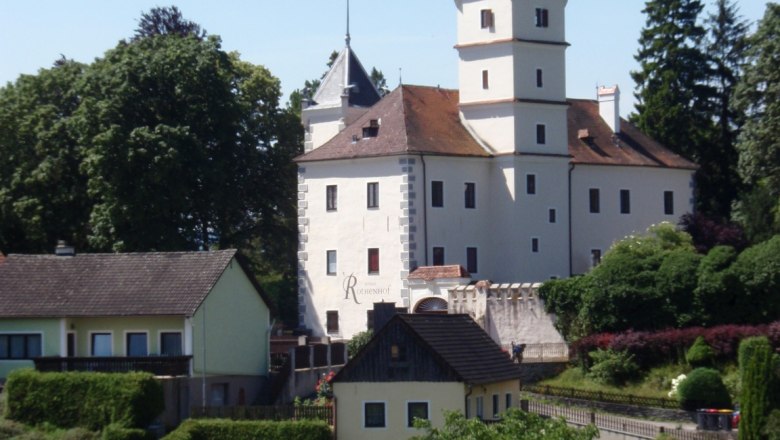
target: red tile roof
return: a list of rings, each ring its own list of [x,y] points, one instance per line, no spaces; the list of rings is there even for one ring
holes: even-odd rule
[[[420,279],[428,281],[436,279],[449,278],[470,278],[471,276],[467,270],[461,266],[457,265],[447,265],[445,266],[427,266],[419,267],[413,271],[408,275],[408,279]]]
[[[78,254],[74,256],[32,255],[10,254],[0,268],[0,317],[62,317],[85,316],[130,316],[153,315],[192,316],[234,258],[244,268],[235,249],[206,252],[178,252],[107,254]],[[264,296],[259,286],[255,285],[259,295]]]
[[[408,154],[416,154],[485,157],[491,156],[469,133],[460,121],[458,91],[430,87],[403,85],[392,92],[371,108],[357,120],[325,144],[297,158],[298,162],[375,157]],[[698,168],[694,163],[674,153],[642,133],[627,121],[621,119],[621,133],[614,137],[610,127],[600,118],[597,101],[591,100],[570,99],[567,113],[569,153],[574,164],[643,166],[692,169]],[[380,121],[377,137],[363,137],[363,128],[370,125],[371,120]],[[353,143],[353,136],[357,136],[357,141]],[[587,135],[583,140],[580,134]]]

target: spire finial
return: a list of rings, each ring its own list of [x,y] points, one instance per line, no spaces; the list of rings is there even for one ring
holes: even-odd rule
[[[345,38],[346,46],[350,48],[351,36],[350,38],[349,21],[349,0],[347,0],[346,15],[346,34]]]

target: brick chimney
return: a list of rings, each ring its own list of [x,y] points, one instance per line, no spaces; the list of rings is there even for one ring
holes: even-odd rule
[[[620,92],[619,87],[616,85],[612,87],[607,87],[603,86],[599,87],[597,93],[598,97],[599,111],[600,116],[612,130],[615,134],[620,133],[620,117],[619,106]]]

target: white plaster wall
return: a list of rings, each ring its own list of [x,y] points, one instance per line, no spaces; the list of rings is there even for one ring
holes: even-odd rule
[[[513,66],[515,95],[520,98],[547,100],[562,102],[566,100],[566,89],[565,46],[518,43],[513,46],[514,62]],[[536,87],[536,69],[543,69],[543,88]]]
[[[553,154],[568,155],[567,124],[566,113],[567,105],[552,105],[525,103],[515,103],[515,119],[516,151],[524,153]],[[537,144],[536,131],[537,124],[544,124],[546,128],[545,144]]]
[[[458,9],[457,19],[458,35],[458,44],[470,44],[488,41],[507,39],[512,38],[512,28],[513,24],[512,11],[513,2],[505,0],[456,0],[456,5]],[[481,9],[490,9],[493,11],[494,23],[494,27],[485,29],[481,28]]]
[[[318,336],[326,335],[326,311],[339,310],[339,333],[329,335],[336,339],[350,338],[353,334],[366,329],[367,316],[366,311],[373,308],[373,302],[394,302],[402,307],[403,272],[401,233],[404,226],[400,225],[403,177],[396,157],[386,158],[308,163],[300,164],[304,171],[299,179],[299,229],[301,233],[299,247],[299,286],[302,290],[305,324]],[[330,212],[326,210],[326,185],[338,185],[338,210]],[[367,186],[368,182],[379,182],[379,208],[367,208]],[[368,248],[379,248],[380,274],[368,274]],[[327,275],[327,250],[337,250],[337,275]],[[352,275],[356,278],[355,292],[357,299],[344,291],[345,280]]]
[[[460,102],[463,103],[509,99],[514,96],[513,83],[514,85],[513,46],[511,42],[463,48],[459,49],[459,70]],[[488,71],[489,85],[487,89],[483,89],[482,70]]]
[[[512,341],[518,344],[566,343],[554,325],[554,316],[545,312],[543,301],[535,297],[526,297],[513,300],[497,300],[491,299],[486,302],[485,330],[491,337],[495,341],[504,348],[510,349]]]
[[[471,106],[465,106],[461,107],[461,112],[466,123],[478,138],[494,153],[511,153],[515,151],[515,132],[514,109],[512,103],[507,102],[502,104]]]
[[[302,117],[305,130],[307,129],[305,151],[307,152],[319,147],[331,139],[343,129],[344,124],[342,107],[339,105],[331,107],[322,107],[318,106],[309,108],[302,110]]]
[[[443,299],[445,301],[449,301],[449,290],[461,286],[468,285],[471,279],[467,278],[443,278],[445,279],[427,280],[409,280],[410,300],[410,312],[415,310],[418,303],[425,299],[434,297]]]
[[[568,0],[548,0],[520,1],[502,0],[508,3],[511,3],[514,7],[513,20],[513,37],[522,39],[561,42],[565,41],[565,7]],[[535,9],[540,7],[549,9],[549,27],[543,28],[535,26]]]
[[[681,216],[693,210],[693,171],[677,169],[642,167],[577,165],[572,172],[572,209],[573,273],[583,273],[591,268],[591,249],[600,249],[604,255],[613,242],[631,234],[644,232],[650,225],[666,221],[676,224]],[[589,213],[589,188],[600,188],[600,213]],[[620,189],[630,189],[631,214],[620,214]],[[663,195],[664,191],[674,191],[674,215],[665,215]]]

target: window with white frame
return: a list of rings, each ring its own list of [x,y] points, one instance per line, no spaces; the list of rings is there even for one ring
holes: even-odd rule
[[[484,419],[484,397],[482,396],[477,396],[475,399],[475,416],[480,419]]]
[[[91,334],[90,339],[90,352],[91,356],[112,356],[112,337],[111,333],[105,332],[97,332]]]
[[[126,356],[148,356],[148,334],[145,332],[127,332],[125,338]]]
[[[326,253],[327,264],[326,271],[327,275],[336,275],[337,271],[337,250],[327,250]]]
[[[417,402],[407,402],[407,427],[413,427],[415,418],[423,420],[429,420],[429,406],[428,402],[419,401]]]
[[[364,402],[364,428],[386,428],[386,406],[385,402]]]
[[[42,356],[42,338],[41,334],[13,334],[0,334],[0,359],[27,359]]]

